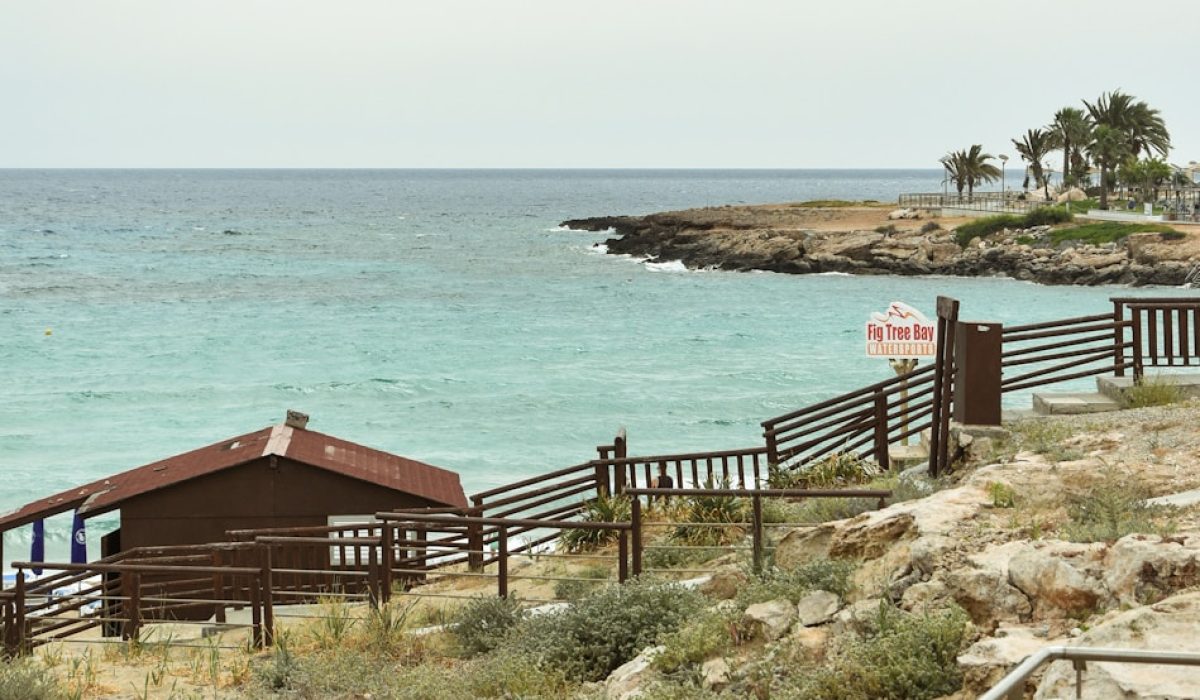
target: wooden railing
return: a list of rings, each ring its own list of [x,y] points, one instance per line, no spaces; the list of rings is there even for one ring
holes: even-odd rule
[[[886,469],[888,464],[888,446],[933,426],[936,366],[930,365],[906,375],[894,377],[763,422],[767,460],[784,468],[802,468],[833,453],[847,453],[873,460]]]
[[[1123,319],[1128,315],[1128,324],[1132,329],[1131,353],[1123,356],[1132,367],[1134,379],[1141,380],[1145,367],[1185,367],[1200,366],[1200,298],[1113,298],[1115,315]]]
[[[1012,392],[1102,374],[1119,373],[1130,365],[1123,360],[1132,344],[1124,339],[1124,330],[1131,325],[1109,313],[1002,328],[1001,365],[1002,369],[1001,392]]]
[[[766,446],[732,450],[629,457],[618,459],[601,459],[594,462],[599,474],[612,474],[617,485],[615,490],[619,493],[631,488],[647,488],[654,484],[659,473],[666,473],[678,488],[686,485],[699,486],[705,484],[726,484],[741,488],[752,488],[764,482],[767,475]]]

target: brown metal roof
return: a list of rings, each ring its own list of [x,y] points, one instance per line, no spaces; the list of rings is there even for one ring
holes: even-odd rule
[[[278,425],[236,437],[124,472],[35,501],[0,516],[0,532],[44,517],[77,508],[85,515],[94,515],[111,510],[129,498],[245,463],[264,456],[282,457],[405,493],[415,495],[441,505],[465,507],[467,503],[458,475],[451,471],[313,431]]]

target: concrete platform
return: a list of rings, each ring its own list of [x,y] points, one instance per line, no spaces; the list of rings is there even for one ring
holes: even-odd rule
[[[923,444],[917,443],[908,445],[891,445],[888,450],[890,466],[893,469],[904,469],[928,461],[928,448]]]
[[[1033,393],[1033,406],[1036,413],[1042,415],[1066,415],[1098,413],[1116,411],[1122,409],[1122,404],[1106,395],[1098,393]]]
[[[1180,390],[1181,398],[1200,398],[1200,374],[1194,373],[1181,373],[1175,374],[1161,373],[1147,374],[1143,377],[1145,381],[1155,381],[1177,386]],[[1096,382],[1098,390],[1103,394],[1114,400],[1121,401],[1126,391],[1133,386],[1133,377],[1129,375],[1121,377],[1097,377]]]

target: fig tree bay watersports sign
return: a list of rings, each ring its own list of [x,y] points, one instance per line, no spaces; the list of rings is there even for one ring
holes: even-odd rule
[[[866,353],[868,357],[901,358],[928,358],[936,356],[936,325],[918,310],[903,302],[893,301],[885,312],[873,312],[866,325]]]

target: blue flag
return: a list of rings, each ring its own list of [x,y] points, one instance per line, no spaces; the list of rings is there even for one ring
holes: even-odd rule
[[[71,563],[87,563],[87,555],[86,534],[84,520],[76,510],[74,516],[72,528],[71,553]]]
[[[44,520],[40,519],[33,523],[33,534],[31,544],[31,551],[30,560],[33,562],[45,562],[45,545]],[[42,575],[42,568],[32,568],[31,571],[36,575]]]

